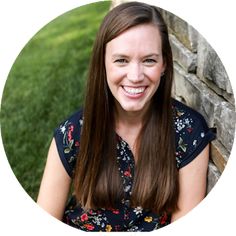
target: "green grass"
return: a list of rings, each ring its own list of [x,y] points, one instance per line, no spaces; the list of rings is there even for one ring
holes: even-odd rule
[[[88,66],[93,42],[100,23],[102,19],[109,9],[110,2],[99,2],[80,7],[65,14],[56,19],[47,25],[34,36],[21,52],[17,58],[9,74],[4,90],[1,109],[1,121],[2,137],[7,157],[15,175],[28,194],[34,199],[36,199],[38,192],[49,146],[53,135],[53,131],[58,125],[61,122],[78,109],[82,105],[84,94],[84,89]]]

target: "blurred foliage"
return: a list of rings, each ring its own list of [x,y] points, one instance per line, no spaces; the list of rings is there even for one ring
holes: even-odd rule
[[[36,200],[46,160],[48,150],[53,134],[54,129],[65,119],[81,107],[84,95],[84,88],[93,42],[102,19],[109,9],[110,5],[110,1],[104,1],[82,6],[63,15],[51,22],[38,32],[28,43],[23,49],[17,58],[9,74],[3,93],[1,111],[1,121],[2,137],[7,157],[15,175],[28,194],[35,200]]]

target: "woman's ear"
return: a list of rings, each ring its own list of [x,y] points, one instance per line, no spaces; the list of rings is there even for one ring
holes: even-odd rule
[[[162,68],[161,72],[161,76],[163,76],[165,73],[166,68],[166,64],[164,62]]]
[[[162,67],[161,74],[164,74],[166,69],[166,61],[163,57],[163,63]]]

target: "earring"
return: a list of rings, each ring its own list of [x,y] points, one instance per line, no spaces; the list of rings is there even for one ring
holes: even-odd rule
[[[162,78],[165,74],[163,71],[161,74],[161,76]]]

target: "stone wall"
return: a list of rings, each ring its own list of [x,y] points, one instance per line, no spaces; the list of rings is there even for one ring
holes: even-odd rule
[[[177,99],[185,103],[200,112],[205,118],[209,126],[216,128],[217,134],[217,139],[212,142],[211,147],[211,157],[208,170],[208,193],[216,183],[224,169],[230,154],[231,149],[233,144],[236,118],[233,93],[229,79],[222,63],[216,52],[198,32],[186,22],[171,13],[160,8],[160,11],[168,26],[170,35],[170,40],[173,54],[174,64],[174,77],[173,96]],[[126,1],[113,0],[112,7]]]
[[[209,126],[216,128],[217,134],[217,139],[212,142],[211,147],[211,159],[209,164],[208,179],[208,192],[210,191],[217,181],[224,169],[230,154],[232,148],[234,137],[236,117],[234,103],[234,98],[233,93],[229,79],[222,63],[216,52],[198,32],[186,22],[171,13],[161,9],[160,10],[168,26],[169,30],[174,62],[174,84],[173,93],[174,97],[192,107],[201,113],[205,118]]]

